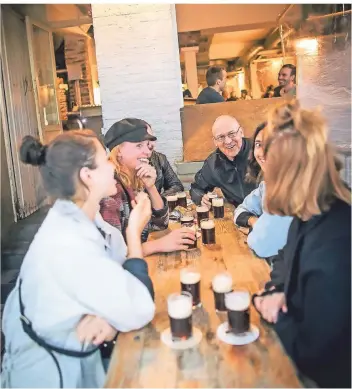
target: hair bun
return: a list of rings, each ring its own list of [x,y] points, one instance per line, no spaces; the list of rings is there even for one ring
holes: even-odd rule
[[[274,109],[269,120],[272,127],[274,131],[300,127],[302,119],[301,114],[300,104],[299,104],[298,100],[294,99],[290,101],[287,101]]]
[[[20,158],[22,162],[32,165],[36,166],[43,165],[45,161],[47,146],[42,144],[38,139],[32,136],[28,135],[23,138],[20,148]]]

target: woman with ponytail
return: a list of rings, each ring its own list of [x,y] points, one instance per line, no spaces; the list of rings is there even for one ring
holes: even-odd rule
[[[117,331],[131,331],[142,327],[151,321],[154,315],[153,288],[142,252],[141,233],[151,214],[150,200],[144,192],[136,196],[134,208],[131,213],[126,233],[127,247],[119,230],[104,222],[99,213],[99,204],[102,198],[115,194],[114,167],[108,159],[105,149],[91,130],[69,132],[59,135],[47,145],[42,145],[40,141],[30,136],[24,137],[20,150],[21,161],[39,168],[46,190],[56,200],[35,237],[24,259],[16,285],[5,303],[2,327],[5,337],[5,352],[2,365],[2,387],[24,387],[69,388],[104,387],[105,373],[99,345],[115,338]]]
[[[264,207],[268,213],[283,216],[292,216],[293,220],[288,233],[287,243],[274,260],[271,280],[266,286],[266,290],[254,296],[253,302],[263,318],[275,325],[275,329],[286,351],[302,373],[321,387],[351,387],[351,194],[339,175],[338,163],[327,133],[326,124],[320,113],[301,109],[297,100],[279,105],[269,116],[268,125],[265,137],[265,153],[266,167],[264,173],[266,192]]]

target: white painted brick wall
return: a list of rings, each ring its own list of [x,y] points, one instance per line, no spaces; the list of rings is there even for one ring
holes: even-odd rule
[[[94,3],[92,8],[95,42],[102,101],[103,120],[105,133],[113,123],[126,117],[135,117],[143,119],[150,123],[158,139],[157,150],[165,153],[172,164],[183,159],[180,109],[183,105],[177,31],[175,12],[175,6],[171,4],[100,4]]]

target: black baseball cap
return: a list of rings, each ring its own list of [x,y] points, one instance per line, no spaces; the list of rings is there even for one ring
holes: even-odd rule
[[[154,141],[158,139],[154,136],[150,135],[147,131],[148,124],[144,120],[133,118],[126,118],[113,124],[106,133],[104,137],[104,142],[107,148],[111,151],[115,147],[120,144],[124,142],[131,142],[136,143],[141,142],[147,140]]]

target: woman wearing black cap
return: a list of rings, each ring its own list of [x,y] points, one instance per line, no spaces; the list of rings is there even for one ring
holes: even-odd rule
[[[153,228],[164,229],[168,227],[168,205],[166,199],[160,195],[155,185],[156,177],[155,168],[148,164],[148,157],[150,153],[148,146],[149,142],[158,139],[147,132],[148,126],[145,121],[133,118],[127,118],[113,124],[105,135],[104,140],[107,147],[111,151],[110,158],[115,165],[116,173],[115,178],[117,182],[117,192],[114,196],[106,198],[101,201],[100,212],[105,221],[120,229],[125,237],[129,216],[133,206],[135,194],[144,190],[148,193],[152,206],[152,216],[142,233],[143,249],[143,254],[148,255],[158,252],[169,252],[186,249],[196,238],[194,233],[185,228],[178,229],[159,239],[147,242],[149,233]]]

